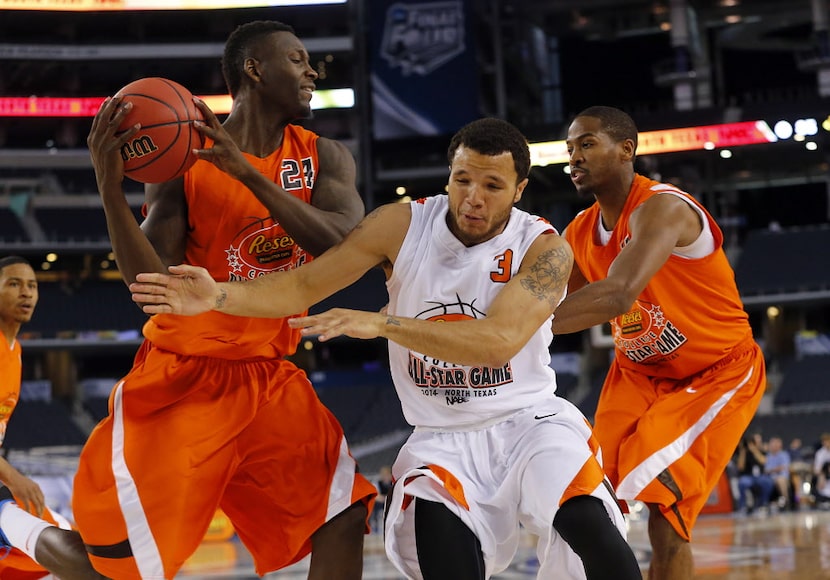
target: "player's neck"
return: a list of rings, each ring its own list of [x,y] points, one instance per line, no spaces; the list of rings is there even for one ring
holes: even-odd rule
[[[627,201],[632,185],[634,178],[634,171],[619,174],[620,179],[615,180],[596,190],[594,194],[600,208],[603,226],[609,231],[614,228],[620,216]]]
[[[0,333],[2,333],[10,347],[13,344],[19,332],[21,325],[16,322],[9,322],[4,320],[0,320]]]
[[[251,122],[252,119],[260,119],[256,115],[252,115],[244,110],[240,110],[235,107],[223,124],[226,130],[240,149],[244,152],[259,157],[266,157],[279,148],[282,144],[286,122]]]

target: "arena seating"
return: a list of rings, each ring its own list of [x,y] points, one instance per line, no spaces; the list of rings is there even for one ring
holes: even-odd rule
[[[830,405],[830,391],[827,387],[827,382],[830,375],[830,355],[811,355],[792,362],[785,367],[783,379],[774,396],[774,403],[776,407],[798,406],[809,406],[824,402]],[[830,421],[826,426],[826,430],[830,430]]]
[[[736,281],[743,297],[767,294],[781,294],[822,290],[830,290],[830,269],[823,267],[816,261],[816,256],[826,256],[826,248],[830,248],[830,225],[795,228],[780,231],[764,230],[753,230],[748,234],[735,267]]]
[[[748,430],[749,433],[761,432],[766,441],[772,436],[779,436],[787,445],[794,437],[802,440],[805,449],[814,450],[816,446],[820,444],[820,438],[822,433],[830,432],[830,405],[826,404],[822,406],[814,405],[812,409],[804,409],[796,411],[781,410],[765,415],[758,414],[753,419]]]
[[[8,450],[71,445],[82,445],[86,439],[86,435],[72,419],[71,413],[64,403],[56,400],[48,401],[20,401],[17,406],[9,422],[7,433],[3,443],[3,448]]]
[[[0,208],[0,240],[4,243],[15,243],[28,241],[28,237],[19,220],[15,214],[9,208]]]
[[[36,313],[31,322],[26,327],[26,332],[36,332],[45,337],[71,332],[77,335],[85,332],[96,331],[115,331],[140,330],[147,317],[131,300],[128,288],[120,281],[87,280],[79,283],[67,283],[49,282],[40,284],[40,297]]]
[[[35,216],[47,239],[60,242],[75,241],[82,241],[109,242],[104,214],[100,207],[79,208],[54,207],[50,208],[39,208],[35,210]]]

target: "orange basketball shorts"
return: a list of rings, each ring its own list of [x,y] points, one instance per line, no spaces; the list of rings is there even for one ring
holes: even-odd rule
[[[370,514],[376,489],[358,472],[337,419],[321,404],[304,373],[286,360],[241,361],[185,356],[160,350],[145,342],[130,373],[114,387],[109,401],[110,413],[94,430],[82,452],[74,484],[73,510],[77,525],[96,569],[105,576],[122,580],[134,578],[172,578],[202,540],[218,506],[229,516],[239,537],[253,555],[258,576],[291,564],[310,553],[310,537],[321,525],[357,501],[364,501]]]
[[[753,339],[748,339],[722,360],[696,375],[680,380],[651,377],[612,364],[602,390],[595,415],[595,433],[602,450],[604,467],[620,499],[659,504],[662,512],[681,536],[688,540],[697,517],[724,471],[763,396],[766,383],[763,353]]]

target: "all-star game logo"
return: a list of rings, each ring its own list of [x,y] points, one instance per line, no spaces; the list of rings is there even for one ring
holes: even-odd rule
[[[9,419],[16,406],[18,399],[18,394],[11,392],[0,398],[0,425],[0,445],[3,442],[5,435]]]
[[[469,367],[447,362],[410,351],[408,370],[409,375],[424,396],[440,396],[445,397],[447,405],[452,405],[469,402],[471,399],[496,395],[498,386],[513,382],[511,363],[498,368],[484,367]],[[456,295],[457,301],[449,304],[439,303],[417,314],[414,318],[439,322],[449,322],[482,318],[486,315],[474,306],[474,301],[466,303]]]
[[[396,3],[388,8],[383,33],[380,55],[388,62],[390,67],[400,67],[404,76],[414,73],[424,76],[465,51],[464,26],[464,14],[461,1],[447,1],[445,2],[417,3],[408,4]]]
[[[670,320],[666,319],[659,305],[638,301],[629,312],[618,317],[612,321],[613,333],[615,344],[626,357],[633,362],[641,364],[655,364],[677,357],[675,351],[687,341],[687,337]]]
[[[226,250],[230,281],[250,280],[271,272],[280,271],[296,268],[307,261],[307,254],[284,230],[274,219],[269,217],[255,220],[236,236],[230,248]]]

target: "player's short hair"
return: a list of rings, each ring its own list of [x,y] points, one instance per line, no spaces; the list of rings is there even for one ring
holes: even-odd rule
[[[288,32],[295,35],[294,27],[278,21],[257,20],[238,26],[230,35],[225,44],[221,66],[226,85],[231,97],[235,96],[241,86],[243,74],[244,61],[249,55],[250,49],[264,37],[277,32]]]
[[[2,271],[8,266],[16,264],[25,264],[31,267],[30,262],[21,256],[12,255],[6,257],[0,258],[0,274],[2,274]]]
[[[457,149],[461,146],[471,149],[483,155],[495,156],[505,152],[511,153],[517,174],[517,183],[528,177],[530,169],[530,153],[526,137],[514,126],[508,122],[495,118],[482,118],[465,125],[452,137],[448,150],[448,160],[451,166]]]
[[[638,130],[635,123],[630,115],[619,109],[607,106],[592,106],[578,113],[577,117],[587,116],[599,119],[601,123],[601,130],[606,133],[617,143],[630,138],[633,142],[636,150],[638,142]]]

